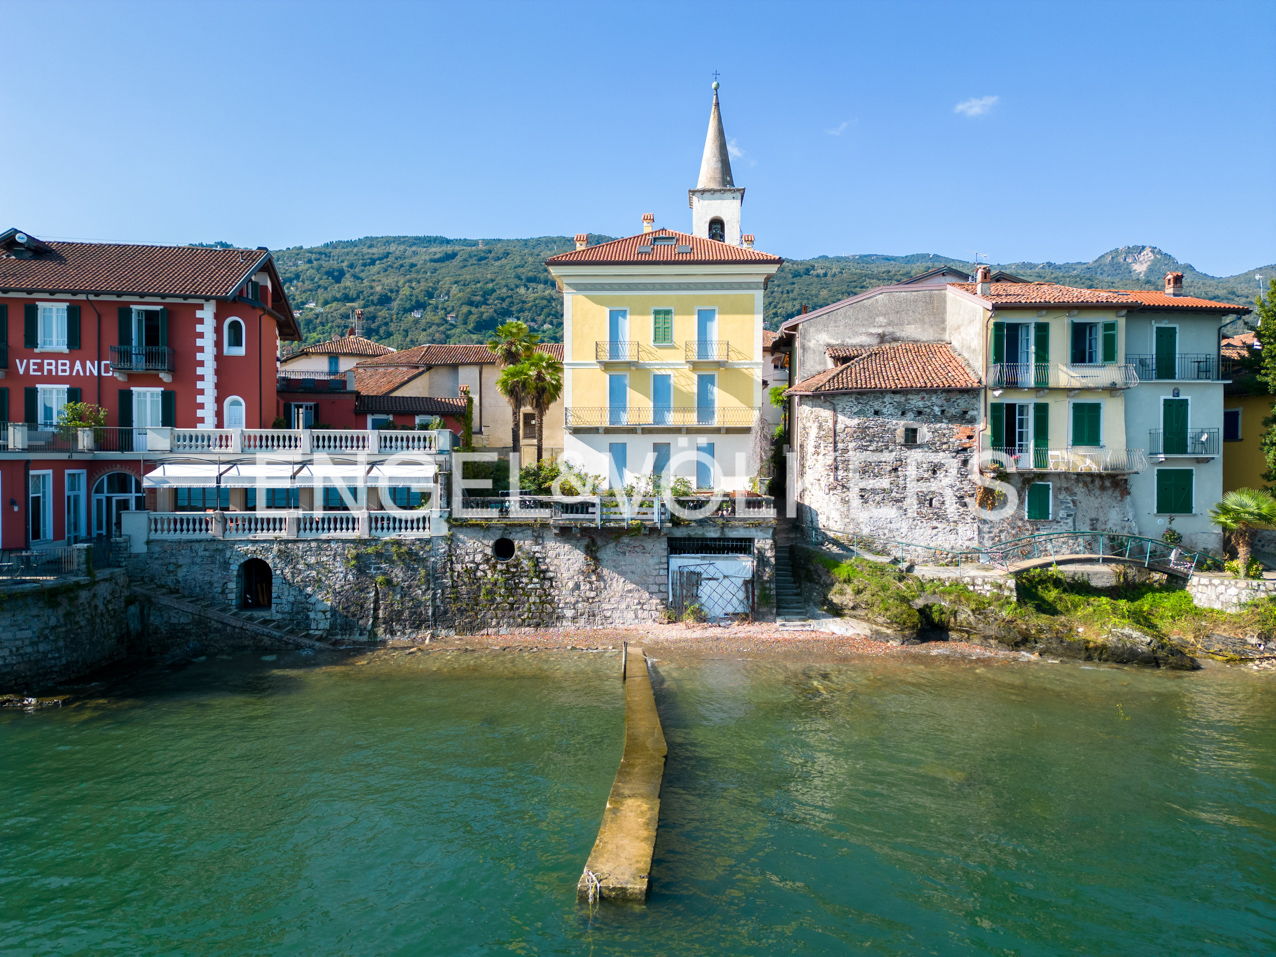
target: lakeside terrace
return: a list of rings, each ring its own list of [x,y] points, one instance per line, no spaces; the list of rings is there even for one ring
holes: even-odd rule
[[[139,462],[147,508],[121,514],[121,531],[136,552],[148,541],[404,538],[419,538],[445,534],[450,522],[610,527],[638,525],[660,527],[697,522],[771,524],[776,516],[773,499],[753,494],[673,496],[640,499],[609,493],[587,496],[551,496],[515,493],[495,496],[450,479],[466,455],[453,452],[453,434],[446,430],[395,430],[104,428],[58,428],[11,423],[6,430],[2,455],[31,458],[44,455]],[[475,460],[491,461],[491,453],[476,453]]]

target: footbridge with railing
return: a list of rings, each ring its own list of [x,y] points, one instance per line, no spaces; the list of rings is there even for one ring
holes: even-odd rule
[[[1197,572],[1218,571],[1223,568],[1223,559],[1205,551],[1189,549],[1166,541],[1131,534],[1100,531],[1069,531],[1030,535],[961,550],[898,541],[836,536],[863,554],[900,558],[921,563],[950,564],[972,563],[992,566],[1012,574],[1034,568],[1071,564],[1121,563],[1140,566],[1187,579]]]

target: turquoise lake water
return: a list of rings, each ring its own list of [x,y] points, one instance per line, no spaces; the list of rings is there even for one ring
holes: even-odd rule
[[[105,698],[54,711],[0,714],[0,953],[7,954],[872,954],[1252,954],[1276,952],[1276,681],[1239,673],[1176,674],[999,661],[864,659],[820,666],[744,660],[656,661],[657,695],[671,749],[650,901],[645,908],[580,909],[573,896],[618,760],[623,714],[617,655],[543,651],[535,654],[435,653],[320,666],[313,657],[211,659],[139,677]]]

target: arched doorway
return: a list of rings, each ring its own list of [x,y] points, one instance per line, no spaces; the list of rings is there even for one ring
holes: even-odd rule
[[[120,535],[120,514],[125,511],[144,509],[145,499],[140,482],[134,475],[126,472],[109,472],[98,478],[93,487],[93,532],[95,536],[107,537]]]
[[[240,565],[238,576],[239,592],[239,607],[243,609],[269,609],[272,604],[272,583],[273,575],[269,565],[261,559],[253,558],[247,560]]]

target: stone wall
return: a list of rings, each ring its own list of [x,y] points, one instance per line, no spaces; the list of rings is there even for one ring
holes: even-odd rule
[[[797,406],[795,436],[803,482],[796,493],[799,520],[807,529],[867,536],[884,541],[901,541],[960,551],[978,544],[978,524],[974,508],[975,487],[970,474],[979,401],[976,391],[904,391],[854,393],[821,397],[802,397]],[[905,429],[917,429],[917,445],[905,445]]]
[[[1187,591],[1197,606],[1229,612],[1238,612],[1249,601],[1276,596],[1276,578],[1269,578],[1249,580],[1235,578],[1227,575],[1198,573],[1191,576],[1187,585]]]
[[[981,544],[993,544],[1030,535],[1077,531],[1107,531],[1115,533],[1138,534],[1127,477],[1116,475],[1069,473],[1015,473],[1001,479],[1015,490],[1015,504],[1003,518],[982,520],[980,531]],[[1049,520],[1028,520],[1026,513],[1027,487],[1036,482],[1047,482],[1051,484],[1052,516]]]
[[[249,558],[265,560],[272,572],[272,608],[254,614],[290,630],[334,637],[381,639],[441,633],[528,628],[631,625],[659,620],[668,599],[668,532],[543,526],[458,524],[446,535],[427,540],[335,541],[259,541],[149,542],[146,552],[129,556],[130,573],[139,588],[174,590],[189,598],[207,600],[224,611],[238,608],[243,590],[240,568]],[[708,526],[676,530],[680,536],[754,538],[760,616],[772,614],[774,552],[771,527]],[[180,623],[159,615],[156,626],[180,630]],[[499,539],[511,546],[508,556],[496,547]]]
[[[29,692],[80,675],[124,657],[128,649],[129,621],[128,577],[122,570],[109,568],[92,577],[64,579],[7,587],[0,595],[0,692]]]

